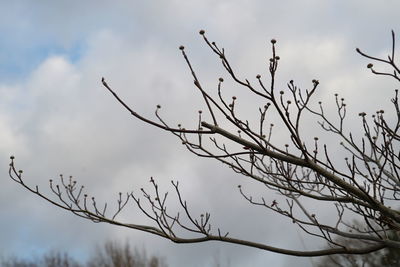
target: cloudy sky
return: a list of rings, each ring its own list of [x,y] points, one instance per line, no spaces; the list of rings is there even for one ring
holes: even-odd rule
[[[214,90],[218,76],[227,77],[216,58],[201,40],[198,31],[205,28],[208,37],[225,48],[229,57],[242,76],[253,80],[258,73],[267,75],[267,60],[270,54],[269,39],[276,38],[281,67],[278,76],[279,87],[284,88],[287,81],[293,79],[306,87],[314,77],[320,80],[321,90],[317,97],[325,100],[332,99],[333,93],[338,92],[352,104],[349,115],[355,118],[358,112],[388,106],[395,84],[370,76],[365,66],[368,62],[355,53],[355,46],[375,55],[385,55],[390,45],[390,29],[400,32],[398,16],[400,1],[347,0],[329,1],[314,0],[292,1],[235,1],[185,1],[181,0],[149,1],[124,0],[114,1],[99,0],[75,1],[18,1],[0,1],[0,140],[0,162],[3,170],[0,197],[1,218],[0,223],[0,251],[4,254],[31,257],[52,249],[65,251],[84,261],[94,245],[106,240],[129,241],[133,246],[146,249],[149,253],[165,257],[170,266],[211,266],[218,261],[224,266],[279,266],[311,266],[311,259],[300,259],[242,247],[217,243],[178,245],[151,235],[104,224],[95,224],[61,210],[31,194],[9,179],[7,174],[10,155],[15,155],[17,167],[23,169],[26,182],[47,192],[48,179],[56,179],[59,174],[72,175],[99,201],[108,201],[111,207],[119,192],[140,192],[141,186],[150,190],[149,177],[154,176],[163,191],[173,191],[170,180],[179,180],[182,193],[197,214],[206,211],[211,212],[213,225],[229,232],[233,236],[292,249],[311,249],[320,244],[310,241],[287,221],[263,209],[249,206],[236,190],[239,183],[257,191],[257,187],[213,160],[198,159],[190,153],[172,136],[133,118],[105,91],[100,82],[102,76],[135,110],[151,118],[157,104],[161,104],[163,117],[174,125],[181,123],[189,127],[196,125],[197,110],[204,108],[178,47],[184,45],[197,73],[209,90]],[[121,216],[121,220],[140,223],[147,220],[133,207]],[[262,191],[261,196],[274,198],[273,193]],[[243,99],[251,110],[251,100]],[[170,207],[177,204],[172,196]]]

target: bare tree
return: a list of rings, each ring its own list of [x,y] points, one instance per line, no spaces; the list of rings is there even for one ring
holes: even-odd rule
[[[132,250],[127,242],[124,246],[120,244],[114,242],[108,241],[102,247],[98,247],[95,253],[89,260],[87,264],[88,267],[123,267],[127,266],[136,267],[160,267],[167,266],[163,259],[155,256],[150,257],[150,260],[147,256],[146,251],[138,252],[140,251],[136,249]]]
[[[339,254],[364,254],[387,248],[400,248],[400,242],[393,239],[389,232],[400,230],[400,212],[390,207],[396,205],[400,192],[399,144],[400,112],[397,89],[391,101],[395,112],[390,115],[382,110],[373,113],[371,117],[364,112],[358,113],[362,126],[359,133],[350,133],[344,126],[347,108],[344,99],[335,94],[336,119],[330,119],[326,107],[313,99],[320,83],[315,78],[306,90],[302,89],[292,80],[287,83],[287,90],[277,90],[276,75],[280,59],[275,38],[271,40],[272,55],[268,63],[269,77],[256,76],[255,83],[239,77],[227,57],[224,49],[206,37],[205,32],[201,29],[200,34],[208,47],[218,57],[230,80],[237,85],[250,92],[265,104],[257,108],[258,116],[256,125],[237,113],[238,97],[226,98],[223,93],[223,77],[216,82],[217,91],[213,93],[206,89],[198,78],[183,46],[179,48],[191,73],[194,83],[205,103],[206,111],[199,111],[197,126],[191,130],[179,125],[173,128],[160,114],[160,105],[155,112],[155,119],[145,118],[130,107],[103,78],[101,82],[125,110],[141,121],[171,133],[179,139],[189,151],[200,157],[211,158],[222,162],[245,179],[252,179],[264,186],[266,190],[278,193],[282,198],[271,202],[254,197],[239,185],[239,193],[252,205],[258,205],[285,217],[313,238],[327,241],[331,247],[311,251],[287,249],[237,238],[219,229],[211,228],[211,216],[208,212],[195,217],[179,188],[178,182],[172,181],[182,212],[177,214],[168,210],[167,193],[163,193],[152,177],[150,181],[154,190],[150,192],[143,189],[141,198],[133,193],[119,194],[118,205],[113,215],[106,213],[106,206],[100,208],[94,197],[90,198],[72,177],[65,179],[61,176],[59,185],[50,179],[50,187],[56,198],[52,198],[40,192],[38,187],[27,185],[15,165],[14,157],[11,157],[9,174],[12,179],[30,191],[51,203],[76,215],[97,222],[103,222],[151,233],[178,243],[192,243],[210,241],[218,241],[246,246],[283,254],[306,257]],[[304,129],[310,126],[303,125],[309,116],[314,116],[322,131],[340,140],[344,156],[340,160],[332,158],[331,148],[317,136],[310,136]],[[395,35],[392,31],[392,48],[387,58],[373,57],[356,48],[360,55],[374,62],[389,66],[392,70],[380,73],[371,63],[367,65],[372,74],[390,77],[400,82],[400,71],[395,62]],[[139,210],[152,220],[153,224],[147,225],[119,221],[117,217],[132,200]],[[310,205],[324,204],[335,210],[336,219],[325,222],[309,209]],[[275,128],[280,126],[280,132],[286,131],[288,140],[282,145],[272,140],[273,126],[271,114],[276,114]],[[350,222],[355,218],[366,223],[366,229],[352,226]],[[358,240],[363,242],[364,246],[354,246],[347,240]]]
[[[374,252],[367,254],[363,254],[359,255],[355,254],[344,254],[328,255],[320,258],[318,262],[318,267],[356,267],[360,266],[367,267],[379,267],[383,266],[388,267],[395,267],[400,265],[400,250],[396,248],[384,248],[384,249]],[[363,247],[367,245],[361,240],[354,239],[350,240],[346,239],[340,236],[334,241],[343,243],[344,242],[349,242],[355,247]],[[399,241],[400,239],[400,233],[397,231],[392,231],[388,234],[392,240]],[[364,228],[366,226],[356,221],[352,224],[359,228]]]
[[[45,267],[82,267],[82,265],[69,256],[67,253],[62,253],[52,251],[44,255],[40,258],[31,260],[23,259],[12,257],[6,259],[2,259],[0,262],[1,266],[6,267],[40,267],[38,266]]]
[[[123,245],[116,242],[108,241],[100,246],[97,246],[95,251],[90,257],[85,264],[77,261],[68,255],[68,253],[63,253],[51,251],[38,258],[32,259],[23,259],[15,257],[11,257],[0,259],[0,265],[3,267],[85,267],[83,266],[92,267],[166,267],[167,265],[164,258],[155,256],[148,257],[145,250],[140,251],[137,249],[132,249],[127,242]]]

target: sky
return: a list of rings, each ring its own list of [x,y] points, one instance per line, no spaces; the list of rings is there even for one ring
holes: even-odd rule
[[[350,103],[349,116],[354,119],[359,112],[388,107],[396,85],[391,81],[371,76],[366,67],[368,61],[355,52],[356,46],[373,55],[385,56],[390,48],[390,31],[400,32],[398,21],[399,1],[345,0],[329,1],[313,0],[291,1],[252,0],[242,1],[188,1],[176,0],[154,1],[108,1],[104,0],[70,1],[18,1],[0,1],[0,129],[0,163],[2,167],[0,194],[0,251],[5,255],[36,256],[50,250],[62,250],[79,259],[85,260],[94,246],[107,240],[125,241],[152,254],[164,257],[170,266],[212,266],[216,262],[230,267],[247,266],[311,266],[316,260],[286,256],[260,250],[215,242],[196,244],[176,244],[148,234],[105,224],[95,224],[59,209],[27,191],[8,178],[9,156],[15,155],[17,168],[24,170],[25,181],[48,193],[48,179],[57,179],[59,174],[75,177],[97,201],[114,205],[119,192],[133,192],[140,196],[140,188],[151,190],[149,179],[153,176],[163,192],[170,191],[170,208],[178,208],[170,180],[178,180],[183,195],[195,213],[210,212],[213,226],[230,232],[233,236],[291,249],[310,249],[323,246],[321,242],[311,240],[287,220],[258,207],[251,206],[238,194],[237,185],[241,184],[255,195],[273,199],[275,192],[268,191],[210,159],[200,159],[188,152],[174,136],[135,119],[119,105],[101,84],[102,76],[135,111],[153,119],[156,105],[162,105],[161,114],[172,126],[181,123],[189,128],[196,126],[198,109],[205,109],[178,47],[183,45],[199,77],[209,91],[214,91],[219,77],[228,78],[219,61],[202,40],[198,30],[205,29],[208,38],[222,46],[241,76],[254,80],[258,73],[267,77],[270,39],[277,39],[277,51],[281,58],[277,81],[279,87],[286,88],[286,83],[292,79],[306,88],[312,79],[318,79],[321,85],[316,100],[333,101],[333,93],[339,93]],[[119,219],[129,222],[146,222],[145,217],[132,205]],[[243,94],[243,114],[252,114],[252,99]],[[323,216],[329,217],[330,211],[315,208]]]

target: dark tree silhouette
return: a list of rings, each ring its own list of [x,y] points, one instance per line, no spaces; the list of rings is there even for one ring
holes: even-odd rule
[[[85,267],[83,266],[90,267],[166,267],[167,265],[164,259],[160,257],[152,256],[149,259],[145,251],[138,251],[140,250],[130,248],[128,242],[123,245],[116,242],[108,241],[100,246],[99,245],[86,263],[81,263],[74,259],[66,253],[54,252],[54,251],[46,253],[42,257],[31,259],[23,259],[15,257],[10,257],[0,260],[0,265],[3,267]]]
[[[173,134],[184,144],[189,151],[200,157],[211,158],[222,162],[245,179],[251,179],[264,186],[266,190],[280,194],[281,198],[270,202],[253,196],[239,185],[239,193],[252,205],[257,205],[286,218],[313,238],[327,241],[331,247],[317,250],[292,250],[237,238],[218,228],[211,227],[211,215],[207,213],[195,217],[179,188],[178,182],[171,181],[179,200],[181,213],[171,213],[168,208],[167,193],[163,193],[152,177],[150,181],[154,190],[150,192],[143,189],[141,198],[133,193],[119,194],[118,205],[114,214],[106,213],[106,207],[100,207],[93,197],[86,195],[74,179],[60,178],[60,185],[50,179],[50,187],[56,198],[52,198],[40,192],[38,187],[28,185],[24,180],[22,171],[18,171],[12,156],[10,166],[10,177],[28,190],[51,203],[76,215],[97,222],[103,222],[151,233],[178,243],[190,243],[216,241],[237,244],[283,254],[306,257],[339,254],[364,254],[387,248],[400,249],[400,242],[392,237],[391,232],[400,230],[400,212],[392,207],[397,205],[400,194],[399,142],[400,114],[397,89],[392,100],[392,113],[381,110],[368,114],[362,111],[358,114],[362,126],[359,133],[352,133],[343,126],[348,114],[344,99],[335,94],[334,101],[337,118],[331,119],[326,105],[313,99],[320,83],[316,78],[303,90],[292,80],[288,82],[286,91],[277,89],[276,76],[280,60],[275,39],[271,39],[272,55],[268,63],[269,77],[256,76],[254,81],[240,78],[229,61],[224,49],[206,37],[205,32],[201,29],[200,34],[208,47],[219,59],[231,81],[251,93],[265,104],[255,109],[259,113],[256,125],[239,114],[237,107],[239,100],[235,96],[227,98],[223,89],[224,79],[219,77],[214,94],[207,90],[198,78],[183,46],[179,48],[190,71],[194,84],[204,101],[207,111],[199,111],[197,127],[190,129],[180,125],[173,127],[160,114],[160,105],[155,112],[155,119],[145,118],[129,106],[103,77],[102,83],[120,105],[136,119]],[[373,57],[357,48],[358,53],[371,61],[391,67],[390,71],[380,71],[370,62],[367,67],[374,75],[391,77],[400,82],[400,71],[395,61],[395,35],[392,31],[392,48],[387,58]],[[308,117],[313,117],[322,130],[340,140],[343,153],[339,161],[337,153],[330,152],[338,146],[323,143],[318,136],[309,135],[305,128],[310,128]],[[152,220],[153,224],[147,225],[119,221],[117,217],[132,200],[139,210]],[[327,222],[309,210],[318,204],[333,210],[337,217]],[[275,127],[280,127],[280,133],[285,131],[289,139],[282,146],[272,138]],[[353,227],[350,222],[355,219],[365,222],[366,228]],[[362,241],[363,246],[354,246],[348,240]]]
[[[141,252],[136,249],[132,250],[127,242],[124,246],[118,243],[109,241],[102,246],[97,248],[96,252],[92,256],[87,263],[87,267],[123,267],[127,266],[138,267],[165,267],[166,265],[163,259],[155,256],[147,257],[146,251]]]
[[[321,257],[317,265],[319,267],[356,267],[360,266],[367,267],[379,267],[383,266],[388,267],[395,267],[400,266],[400,250],[396,248],[384,248],[384,249],[374,252],[367,254],[356,255],[354,254],[342,254],[330,255]],[[347,240],[343,237],[339,237],[334,241],[342,243],[346,242],[350,242],[352,246],[357,247],[363,247],[367,245],[361,240],[353,239]],[[397,231],[392,231],[388,233],[391,240],[400,241],[400,233]],[[365,226],[358,222],[355,222],[354,225],[358,228],[365,228]]]

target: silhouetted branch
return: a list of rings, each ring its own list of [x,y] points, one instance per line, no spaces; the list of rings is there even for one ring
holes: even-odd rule
[[[256,108],[259,113],[259,121],[254,125],[240,116],[235,108],[239,100],[235,95],[229,101],[222,92],[223,78],[218,78],[217,97],[213,97],[201,83],[183,46],[179,48],[190,71],[195,86],[200,93],[208,111],[198,111],[198,129],[188,130],[180,125],[172,127],[161,117],[159,104],[155,111],[155,120],[143,117],[121,99],[103,78],[102,84],[128,112],[141,121],[174,134],[190,152],[200,157],[213,158],[223,163],[236,172],[263,185],[268,190],[279,194],[280,198],[269,203],[263,198],[256,197],[239,186],[239,192],[249,204],[262,207],[288,219],[311,237],[327,241],[331,247],[327,249],[309,251],[284,249],[232,237],[218,227],[215,234],[211,222],[211,214],[207,212],[194,216],[176,182],[172,181],[181,210],[173,214],[168,208],[168,192],[163,193],[154,179],[150,179],[152,193],[142,188],[140,197],[132,192],[123,197],[120,192],[115,212],[109,216],[107,204],[99,206],[94,197],[89,198],[71,177],[67,181],[60,175],[60,185],[50,182],[50,188],[57,200],[52,199],[39,192],[39,188],[27,185],[22,178],[22,171],[16,171],[13,156],[10,165],[10,177],[28,190],[54,205],[95,222],[104,222],[155,234],[177,243],[193,243],[209,241],[218,241],[236,244],[294,256],[317,256],[337,254],[363,254],[387,248],[400,248],[400,242],[391,238],[389,233],[400,230],[400,212],[393,208],[400,196],[400,159],[399,146],[400,112],[397,89],[393,98],[395,122],[388,120],[385,110],[376,111],[369,119],[366,112],[359,112],[361,126],[359,139],[345,129],[348,113],[346,100],[335,93],[334,98],[336,120],[329,119],[323,104],[319,101],[317,108],[313,108],[313,98],[320,82],[313,78],[309,89],[303,90],[292,80],[287,83],[288,91],[277,90],[275,77],[280,60],[275,39],[271,39],[272,55],[268,63],[269,83],[257,73],[255,84],[246,78],[241,78],[233,68],[224,50],[206,37],[204,30],[199,32],[208,47],[215,53],[231,80],[265,101],[265,105]],[[316,117],[321,129],[341,140],[340,145],[343,150],[343,164],[337,161],[338,155],[332,155],[331,149],[316,136],[306,135],[303,131],[306,121],[304,113]],[[378,72],[370,62],[367,66],[373,74],[390,77],[400,82],[400,71],[395,62],[395,36],[393,31],[391,52],[387,59],[370,56],[357,48],[359,54],[378,63],[388,64],[394,72]],[[131,224],[117,221],[118,216],[131,201],[147,217],[152,221],[152,225]],[[283,131],[290,137],[287,143],[282,146],[271,141],[274,124],[270,119],[271,112],[275,112]],[[327,222],[311,211],[310,201],[315,205],[322,204],[334,211],[336,218]],[[365,229],[350,226],[349,220],[355,217],[365,222]],[[363,246],[357,248],[337,236],[350,240],[363,241]],[[203,120],[203,112],[211,117],[212,123]]]

